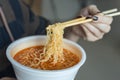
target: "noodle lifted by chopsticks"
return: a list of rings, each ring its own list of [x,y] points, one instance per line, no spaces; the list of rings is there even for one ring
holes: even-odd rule
[[[59,62],[63,62],[64,61],[63,48],[63,38],[64,30],[63,32],[64,28],[61,26],[64,26],[60,23],[57,23],[53,25],[49,25],[47,28],[47,42],[44,48],[44,50],[42,54],[41,55],[41,61],[44,62],[45,62],[52,58],[54,60],[51,62],[55,63]]]

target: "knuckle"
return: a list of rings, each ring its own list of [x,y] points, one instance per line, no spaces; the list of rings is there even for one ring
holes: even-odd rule
[[[113,21],[113,17],[110,17],[110,25]]]
[[[90,8],[98,7],[96,5],[92,4],[92,5],[87,6]]]
[[[88,39],[88,41],[94,42],[98,40],[99,39]]]
[[[100,37],[99,35],[99,39],[102,39],[104,34],[103,33]]]
[[[86,37],[87,41],[95,42],[96,41],[100,39],[96,37],[92,38],[94,37],[87,37],[87,39]]]
[[[107,33],[111,30],[111,26],[107,26],[104,32]]]

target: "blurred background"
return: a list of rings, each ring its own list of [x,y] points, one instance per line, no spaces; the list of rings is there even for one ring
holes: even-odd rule
[[[85,50],[87,55],[87,59],[85,64],[81,67],[76,77],[76,80],[120,80],[120,30],[120,16],[116,17],[114,17],[114,22],[113,20],[111,32],[105,35],[103,39],[96,42],[88,42],[81,39],[79,40],[78,44],[80,44]],[[108,10],[114,8],[118,8],[120,11],[120,4],[119,6],[120,0],[83,0],[42,0],[42,6],[39,6],[38,2],[40,1],[38,0],[39,1],[32,6],[32,10],[34,11],[36,15],[40,15],[48,19],[51,23],[60,22],[68,20],[70,20],[78,15],[81,8],[91,4],[94,4],[98,6],[98,7],[101,11]],[[39,7],[36,7],[37,6]]]

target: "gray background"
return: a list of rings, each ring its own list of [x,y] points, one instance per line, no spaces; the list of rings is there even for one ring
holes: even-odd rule
[[[76,77],[76,80],[120,80],[120,31],[120,16],[116,17],[114,17],[114,20],[111,26],[113,26],[112,27],[111,31],[107,34],[105,35],[103,39],[96,42],[88,42],[81,39],[80,40],[78,43],[86,50],[87,58],[86,62],[85,63],[80,69]],[[65,21],[73,18],[77,15],[81,8],[80,7],[81,1],[79,0],[43,0],[42,11],[42,16],[46,17],[49,20],[53,23],[60,21]],[[96,4],[101,11],[108,10],[108,9],[117,8],[120,10],[120,0],[90,0],[86,3],[89,5],[90,4]]]

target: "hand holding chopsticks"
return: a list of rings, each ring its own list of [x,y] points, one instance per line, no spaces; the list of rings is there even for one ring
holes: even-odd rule
[[[63,28],[69,27],[71,28],[69,29],[72,31],[68,32],[70,31],[64,32],[66,33],[65,36],[67,38],[74,41],[79,41],[77,40],[81,37],[86,40],[89,41],[96,41],[102,39],[104,35],[110,31],[111,29],[111,25],[109,24],[111,24],[113,20],[112,17],[117,16],[119,16],[120,15],[120,11],[119,13],[117,8],[108,10],[106,11],[100,12],[100,11],[97,7],[96,5],[91,5],[89,6],[88,6],[82,9],[79,15],[80,15],[84,16],[73,20],[72,20],[61,23],[62,25],[63,23]],[[71,25],[72,26],[74,27],[70,27]],[[70,36],[67,36],[68,35]]]
[[[65,22],[61,23],[65,26],[63,27],[66,27],[72,26],[84,23],[90,22],[94,20],[94,16],[90,18],[84,17],[75,19],[70,21]],[[104,15],[114,17],[115,16],[119,16],[120,14],[120,12],[115,12],[119,9],[114,8],[116,9],[113,9],[102,12]]]

